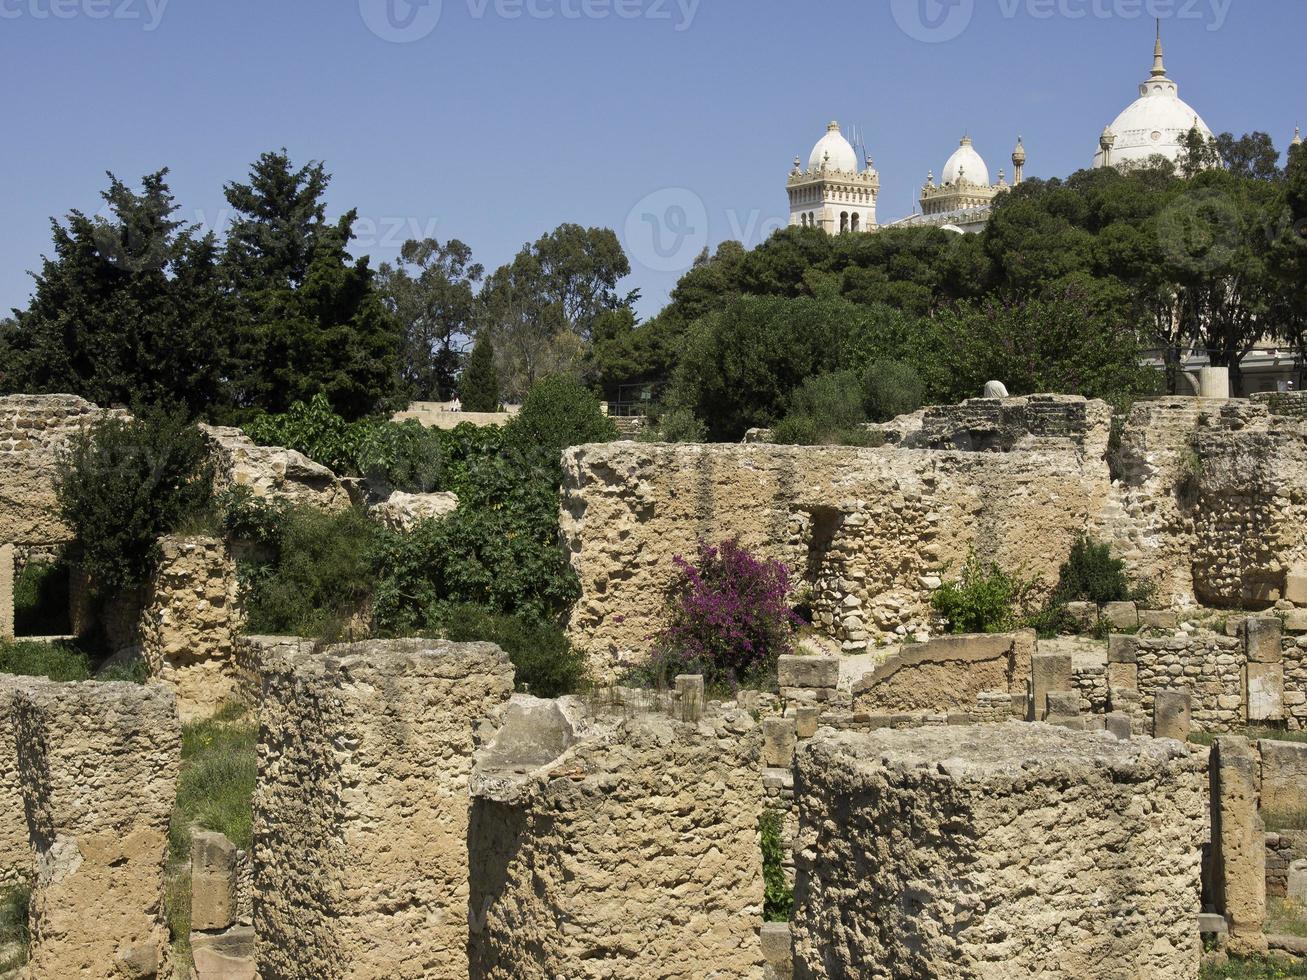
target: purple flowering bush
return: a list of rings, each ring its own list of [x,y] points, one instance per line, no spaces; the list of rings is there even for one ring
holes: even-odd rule
[[[678,674],[702,674],[710,686],[735,686],[761,678],[775,670],[777,658],[791,650],[795,628],[802,623],[786,602],[790,589],[790,570],[780,562],[758,559],[731,539],[714,546],[701,541],[694,563],[679,555],[673,558],[679,573],[669,595],[669,625],[657,635],[651,671],[655,677],[666,681]]]

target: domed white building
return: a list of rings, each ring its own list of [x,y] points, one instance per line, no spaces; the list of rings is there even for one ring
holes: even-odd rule
[[[800,160],[796,158],[787,182],[790,205],[789,225],[820,228],[832,234],[877,230],[876,203],[880,186],[879,176],[868,157],[865,169],[859,169],[858,155],[841,131],[838,122],[830,122],[826,133],[813,148],[806,171],[802,169]]]
[[[1174,163],[1179,160],[1188,134],[1196,126],[1205,139],[1212,139],[1213,133],[1196,111],[1178,96],[1178,84],[1167,76],[1159,23],[1155,47],[1154,64],[1149,79],[1140,84],[1140,97],[1120,114],[1102,133],[1093,163],[1095,169],[1108,166],[1127,167],[1142,164],[1154,156],[1161,156]]]

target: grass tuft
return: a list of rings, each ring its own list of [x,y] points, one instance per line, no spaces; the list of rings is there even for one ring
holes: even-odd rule
[[[252,799],[256,778],[256,754],[257,728],[248,710],[241,705],[225,707],[215,718],[183,726],[182,762],[176,805],[170,828],[170,855],[176,861],[189,860],[191,827],[223,833],[240,849],[249,850],[252,842]]]

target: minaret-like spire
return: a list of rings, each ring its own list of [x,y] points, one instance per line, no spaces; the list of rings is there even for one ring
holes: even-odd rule
[[[1293,139],[1291,142],[1291,146],[1303,146],[1303,139],[1301,134],[1300,127],[1295,127],[1295,134]]]
[[[1161,20],[1158,17],[1154,58],[1154,65],[1150,75],[1154,78],[1162,78],[1166,77],[1166,71],[1164,63],[1164,53],[1160,26]]]

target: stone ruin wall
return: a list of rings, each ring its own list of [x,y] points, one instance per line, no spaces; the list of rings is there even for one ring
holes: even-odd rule
[[[542,737],[540,721],[516,736],[516,747],[504,752],[499,744],[515,726],[510,722],[477,764],[468,850],[473,873],[471,903],[471,975],[489,980],[547,980],[554,977],[637,980],[652,976],[688,980],[761,977],[763,964],[758,938],[763,906],[762,862],[756,831],[764,800],[760,780],[761,728],[745,710],[712,710],[693,723],[650,712],[615,718],[587,713],[586,728],[575,734],[550,702],[537,702],[536,715],[556,714],[568,735]],[[541,740],[553,747],[539,752]]]
[[[169,829],[180,763],[180,728],[172,695],[163,689],[129,684],[60,683],[3,677],[0,681],[0,776],[0,840],[5,847],[0,883],[28,882],[32,886],[28,974],[34,977],[149,977],[168,975],[170,948],[162,904]]]
[[[799,752],[797,779],[801,823],[794,937],[797,978],[864,977],[1006,978],[1042,975],[1193,979],[1197,975],[1200,945],[1195,919],[1200,907],[1200,841],[1206,826],[1203,761],[1180,744],[1162,741],[1127,742],[1041,725],[1010,723],[1002,728],[930,729],[860,734],[821,732]]]
[[[506,656],[494,645],[414,641],[389,641],[330,647],[321,653],[293,652],[265,658],[254,832],[256,961],[262,976],[323,980],[347,976],[355,978],[462,980],[468,976],[468,788],[476,726],[500,709],[512,694],[513,670]]]
[[[762,445],[664,446],[625,443],[579,447],[566,452],[561,527],[583,590],[570,622],[571,634],[602,676],[642,658],[661,621],[665,593],[674,578],[673,555],[692,555],[700,538],[714,542],[735,534],[745,547],[789,564],[797,579],[811,587],[815,620],[850,652],[865,651],[877,635],[905,633],[927,625],[931,591],[975,549],[981,557],[1052,579],[1076,536],[1105,503],[1109,489],[1107,468],[1100,456],[1085,456],[1076,442],[1064,440],[1035,452],[985,453],[893,449],[805,448]]]
[[[1034,630],[988,636],[941,637],[906,646],[852,686],[853,711],[884,713],[972,711],[984,693],[995,692],[1024,695],[1036,646]]]
[[[227,701],[238,698],[240,686],[235,644],[243,625],[236,568],[223,540],[203,537],[167,536],[159,542],[160,557],[146,597],[140,625],[142,654],[153,679],[175,691],[182,723],[215,715]]]

